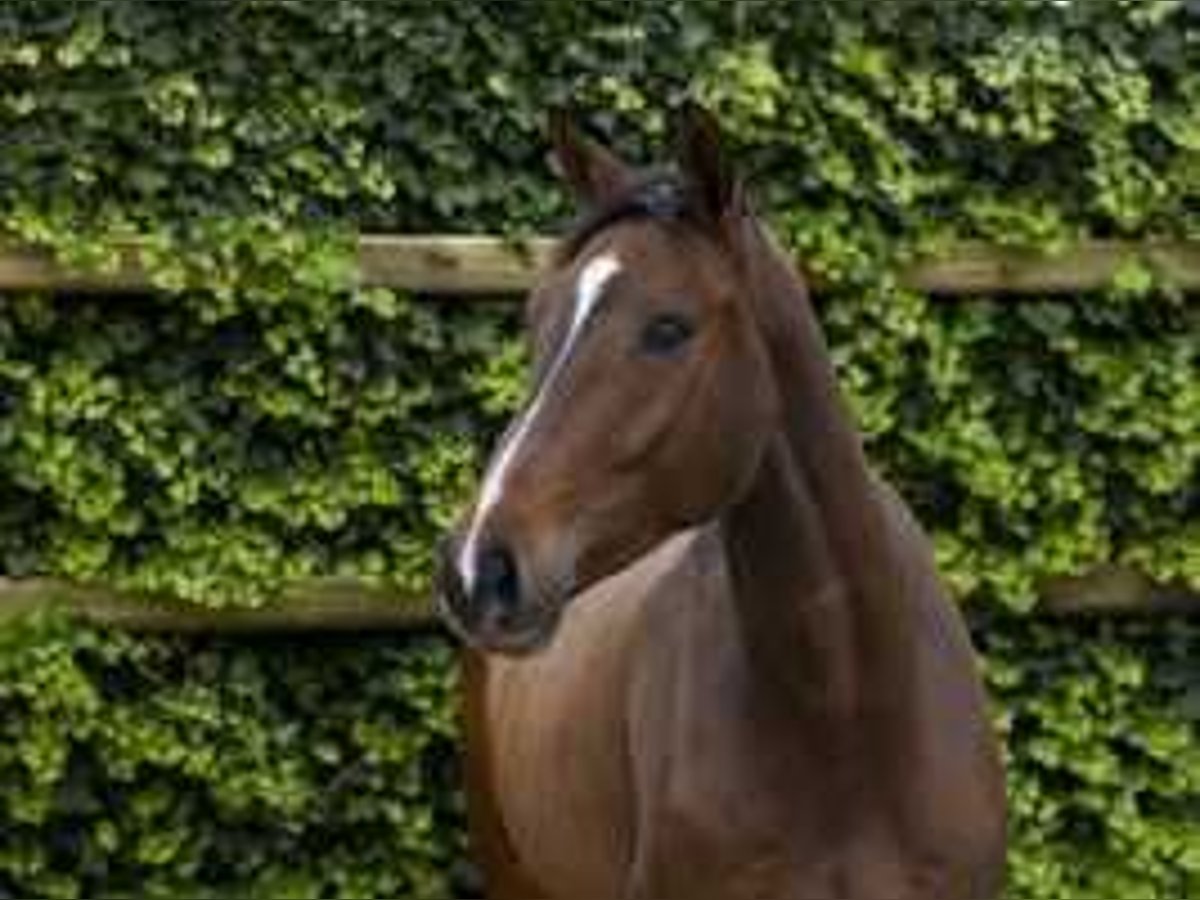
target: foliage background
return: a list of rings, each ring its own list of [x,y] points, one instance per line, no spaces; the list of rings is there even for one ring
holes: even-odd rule
[[[692,90],[718,110],[761,205],[781,236],[837,286],[821,302],[837,364],[879,465],[900,485],[934,534],[945,573],[972,612],[1010,757],[1012,898],[1200,897],[1200,631],[1194,623],[1051,623],[1028,618],[1037,579],[1114,560],[1200,586],[1200,307],[1139,269],[1124,270],[1111,290],[1087,297],[937,301],[898,288],[894,272],[911,255],[966,236],[1053,249],[1081,236],[1200,237],[1200,7],[1182,0],[820,2],[816,0],[429,3],[418,0],[210,0],[202,5],[131,0],[0,0],[0,230],[86,265],[105,266],[112,237],[147,235],[160,294],[138,298],[11,295],[0,298],[0,574],[49,573],[220,605],[258,603],[287,579],[340,572],[422,587],[433,540],[468,491],[483,450],[524,386],[517,313],[511,304],[461,304],[347,287],[355,230],[531,233],[554,227],[568,211],[543,165],[541,123],[547,105],[570,98],[625,152],[644,161],[660,153],[666,105]],[[463,841],[454,770],[450,652],[439,638],[234,642],[137,639],[39,620],[0,634],[0,896],[446,896]]]

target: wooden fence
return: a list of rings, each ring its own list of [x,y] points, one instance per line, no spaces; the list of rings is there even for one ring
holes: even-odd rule
[[[939,257],[916,260],[900,273],[900,282],[913,289],[946,297],[986,294],[1043,294],[1080,293],[1105,287],[1127,266],[1136,264],[1179,291],[1200,291],[1200,241],[1135,242],[1102,240],[1081,243],[1054,256],[978,242],[957,242]],[[520,242],[489,236],[411,235],[365,235],[358,240],[359,284],[465,297],[512,293],[527,289],[551,250],[552,240],[543,237]],[[26,248],[0,249],[0,291],[25,290],[120,293],[152,292],[155,286],[139,262],[139,242],[132,240],[117,245],[118,267],[110,272],[72,270],[57,263],[49,254]],[[820,276],[813,276],[814,287],[821,289]]]
[[[199,633],[239,633],[390,630],[430,624],[432,602],[428,593],[406,593],[349,579],[317,579],[289,586],[268,604],[252,609],[211,609],[167,598],[129,595],[108,588],[45,578],[0,579],[0,621],[38,611],[56,609],[93,623],[144,632]],[[1184,292],[1200,292],[1200,241],[1089,241],[1052,256],[974,242],[959,242],[937,258],[916,260],[899,274],[902,285],[946,298],[984,294],[1021,296],[1087,292],[1105,287],[1128,266],[1137,265],[1167,285]],[[529,286],[550,252],[551,241],[542,237],[521,243],[489,236],[412,236],[366,235],[359,239],[357,284],[468,298],[519,293]],[[1083,575],[1050,579],[1040,587],[1040,609],[1050,615],[1200,612],[1200,597],[1181,587],[1157,585],[1132,569],[1103,565]],[[150,293],[157,288],[139,261],[139,242],[132,240],[116,246],[118,264],[111,272],[81,271],[58,264],[47,252],[21,247],[0,248],[0,292],[28,290],[85,293]]]

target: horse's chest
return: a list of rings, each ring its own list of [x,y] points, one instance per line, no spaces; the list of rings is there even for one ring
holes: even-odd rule
[[[760,699],[735,627],[724,617],[720,595],[711,589],[659,595],[650,603],[623,595],[618,586],[571,611],[551,648],[532,659],[490,662],[487,695],[490,769],[502,825],[518,865],[550,898],[601,897],[656,900],[660,898],[900,900],[983,895],[964,887],[943,863],[949,851],[926,824],[901,836],[871,799],[882,795],[879,772],[831,753],[828,732],[807,722],[782,725]],[[924,854],[920,848],[937,848],[937,857]]]
[[[502,787],[497,796],[499,812],[515,855],[532,880],[554,896],[620,897],[624,891],[624,877],[632,850],[631,797],[612,734],[602,734],[601,720],[586,718],[590,710],[582,703],[578,717],[561,715],[536,720],[519,716],[498,732],[494,767],[495,783]],[[522,720],[528,725],[523,732],[516,729]]]
[[[488,704],[491,738],[491,766],[498,810],[514,854],[531,879],[554,897],[623,897],[633,845],[633,795],[625,752],[622,653],[601,634],[586,642],[575,640],[576,624],[569,623],[551,650],[534,658],[514,662],[495,660],[489,677]]]
[[[667,752],[635,759],[639,814],[631,898],[687,897],[732,900],[837,898],[841,900],[901,900],[952,896],[945,867],[913,850],[923,842],[918,834],[901,837],[888,824],[872,782],[879,776],[869,766],[831,758],[827,733],[816,727],[782,723],[756,698],[738,647],[713,639],[702,659],[683,653],[669,700],[651,694],[635,724],[634,747],[668,747]]]
[[[932,860],[924,862],[909,858],[887,831],[868,829],[844,838],[816,834],[800,835],[765,829],[734,835],[723,829],[713,829],[711,822],[698,823],[665,816],[659,823],[658,840],[648,837],[645,855],[636,870],[629,896],[635,900],[683,896],[695,900],[879,900],[932,900],[969,896],[955,887],[949,871]]]

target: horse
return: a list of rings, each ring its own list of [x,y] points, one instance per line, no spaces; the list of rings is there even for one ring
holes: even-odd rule
[[[1005,780],[968,631],[939,581],[928,539],[899,494],[872,469],[842,395],[804,280],[751,207],[710,112],[691,102],[679,111],[674,167],[636,170],[561,113],[550,115],[551,160],[583,209],[527,297],[533,371],[530,397],[498,443],[473,503],[438,548],[437,596],[444,620],[464,641],[465,774],[470,844],[491,898],[551,898],[847,900],[980,900],[1001,891],[1005,856]]]

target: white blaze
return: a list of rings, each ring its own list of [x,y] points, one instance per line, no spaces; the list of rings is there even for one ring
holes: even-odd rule
[[[513,424],[509,436],[485,477],[471,523],[459,554],[458,565],[467,593],[472,591],[476,575],[476,546],[481,525],[503,494],[505,478],[517,455],[517,451],[530,430],[559,373],[565,366],[586,323],[596,307],[609,280],[621,270],[621,263],[614,253],[604,253],[588,261],[580,273],[576,286],[574,309],[569,330],[534,398],[523,417]]]

